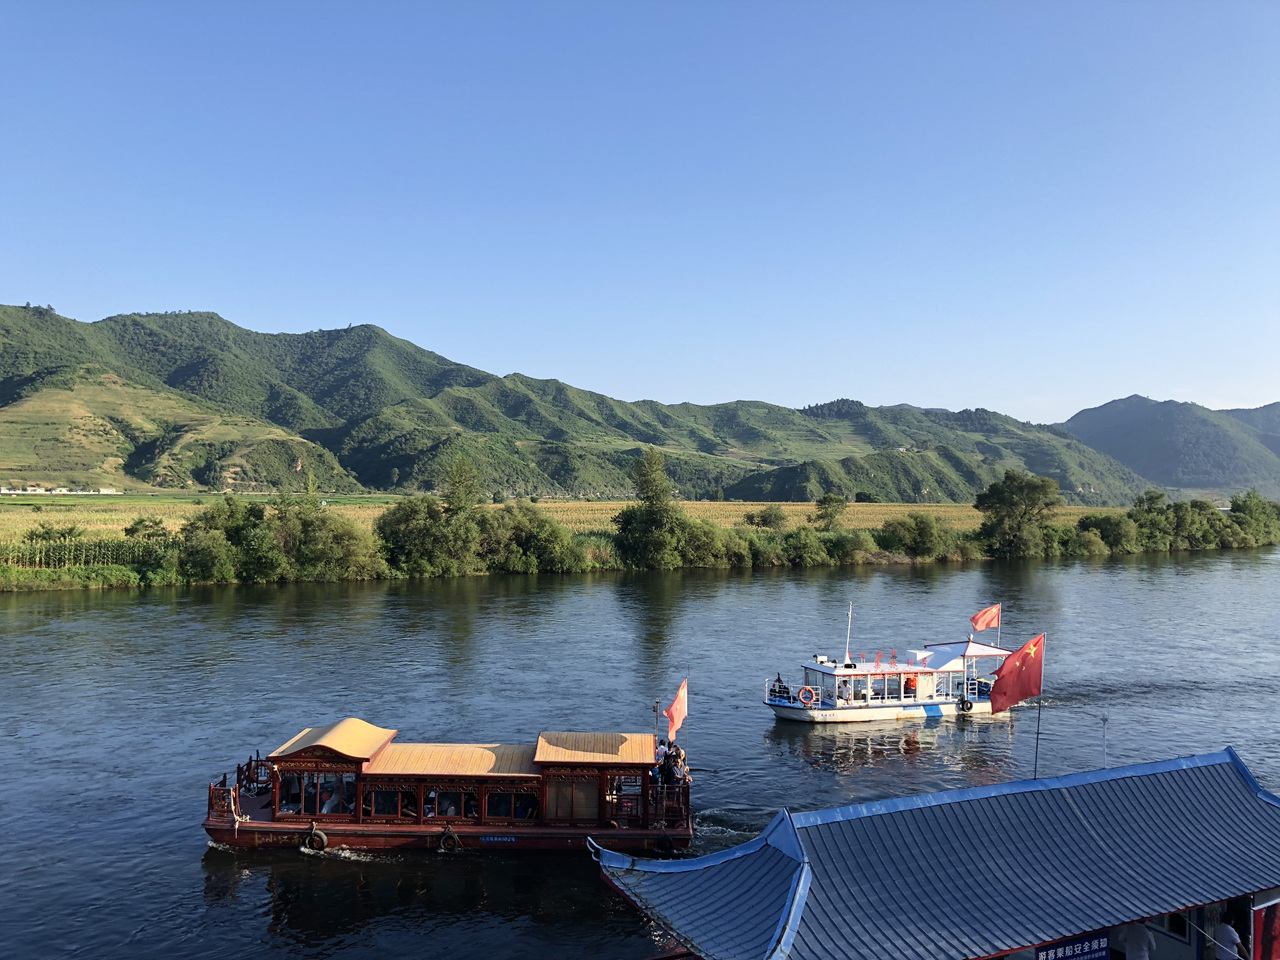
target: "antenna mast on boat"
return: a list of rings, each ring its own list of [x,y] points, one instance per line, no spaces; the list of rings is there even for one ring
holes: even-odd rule
[[[848,614],[848,623],[846,643],[846,654],[844,660],[845,664],[851,661],[850,649],[851,637],[851,631],[852,609],[853,604],[850,600]]]

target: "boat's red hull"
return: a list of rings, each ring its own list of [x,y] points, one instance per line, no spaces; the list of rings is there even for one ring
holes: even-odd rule
[[[692,839],[691,832],[632,829],[612,829],[561,828],[544,826],[524,828],[516,831],[457,824],[452,831],[462,851],[491,850],[585,850],[588,836],[604,847],[620,851],[655,852],[687,849]],[[323,824],[326,848],[385,849],[417,848],[438,851],[445,834],[441,829],[415,825],[362,824]],[[309,824],[251,821],[233,824],[223,820],[206,819],[202,826],[215,842],[237,848],[278,848],[303,846],[312,831]]]

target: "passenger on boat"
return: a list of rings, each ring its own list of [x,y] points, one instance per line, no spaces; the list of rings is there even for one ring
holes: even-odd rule
[[[904,694],[907,698],[916,699],[918,688],[918,678],[913,674],[906,677],[904,683]]]
[[[837,692],[838,700],[843,701],[846,705],[852,702],[852,689],[849,680],[846,678],[840,681]]]
[[[687,758],[683,749],[676,744],[672,744],[670,749],[660,767],[660,781],[665,786],[669,786],[691,782],[688,776]]]
[[[658,741],[658,745],[656,749],[656,759],[658,764],[661,764],[665,758],[669,750],[666,739],[664,738]]]
[[[335,793],[331,785],[327,784],[321,789],[321,797],[322,805],[320,811],[323,814],[333,814],[342,812],[341,806],[341,800],[338,794]]]
[[[427,796],[424,802],[424,815],[427,817],[436,817],[436,797],[437,795],[435,791],[430,791]]]

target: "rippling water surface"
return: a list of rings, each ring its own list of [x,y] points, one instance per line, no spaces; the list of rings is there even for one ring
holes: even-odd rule
[[[271,750],[303,728],[351,715],[400,730],[401,740],[530,742],[544,729],[651,730],[653,702],[690,676],[690,716],[681,737],[694,763],[699,853],[754,836],[781,806],[805,809],[1031,776],[1035,745],[1035,708],[993,718],[812,729],[775,720],[759,702],[765,675],[790,672],[813,651],[843,652],[846,603],[854,600],[854,651],[899,650],[964,637],[969,614],[997,599],[1006,602],[1005,645],[1048,631],[1039,773],[1053,775],[1100,766],[1104,714],[1112,765],[1235,746],[1267,788],[1280,788],[1280,551],[1260,551],[1124,561],[777,573],[474,579],[469,581],[0,596],[3,653],[0,735],[6,781],[0,789],[0,955],[18,957],[298,956],[639,958],[655,954],[663,942],[631,907],[603,885],[587,855],[531,856],[269,852],[238,853],[211,847],[201,829],[207,784],[254,749]]]

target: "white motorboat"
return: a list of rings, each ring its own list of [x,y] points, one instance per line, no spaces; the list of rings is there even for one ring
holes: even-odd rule
[[[817,654],[803,666],[803,681],[794,687],[779,676],[765,682],[765,703],[779,718],[811,723],[835,723],[991,714],[989,673],[1014,651],[978,642],[971,637],[964,641],[924,645],[923,649],[911,651],[901,664],[893,650],[886,659],[880,651],[871,662],[861,653],[856,661],[847,651],[843,662]]]

